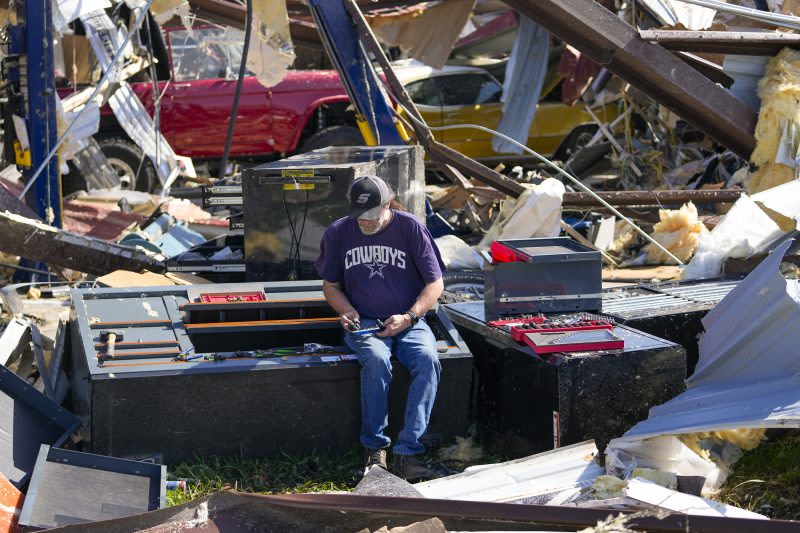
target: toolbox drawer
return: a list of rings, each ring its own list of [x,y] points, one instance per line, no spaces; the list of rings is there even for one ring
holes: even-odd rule
[[[496,262],[488,266],[485,275],[484,299],[487,319],[513,314],[588,311],[599,311],[602,307],[602,275],[601,254],[567,238],[543,238],[539,239],[518,239],[497,241],[502,245],[512,250],[519,260],[511,262]]]

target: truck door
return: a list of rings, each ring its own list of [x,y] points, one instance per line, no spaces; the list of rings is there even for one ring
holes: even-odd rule
[[[176,152],[193,157],[220,157],[223,153],[233,102],[243,43],[243,32],[232,28],[174,29],[167,31],[173,77],[169,91],[170,103],[169,117],[174,135],[172,142]],[[270,92],[258,82],[249,72],[243,82],[230,156],[260,155],[273,152]]]

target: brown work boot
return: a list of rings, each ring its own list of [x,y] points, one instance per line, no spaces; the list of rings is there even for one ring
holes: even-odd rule
[[[419,455],[403,455],[395,454],[393,458],[393,464],[392,473],[401,478],[409,482],[414,481],[426,480],[440,477],[444,474],[440,470],[432,468],[422,462]]]
[[[364,474],[372,468],[376,466],[388,471],[387,460],[387,454],[386,449],[377,449],[365,448],[364,451],[365,460],[366,464]]]

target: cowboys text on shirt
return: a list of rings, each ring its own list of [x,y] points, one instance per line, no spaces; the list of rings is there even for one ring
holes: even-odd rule
[[[360,246],[354,247],[347,251],[345,255],[345,269],[348,270],[359,265],[363,265],[369,269],[370,273],[370,278],[377,275],[383,278],[383,267],[392,266],[402,269],[406,269],[406,253],[393,247],[378,245],[372,245],[370,246]]]

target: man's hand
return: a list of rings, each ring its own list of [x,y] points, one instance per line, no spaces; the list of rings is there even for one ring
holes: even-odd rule
[[[343,328],[348,331],[352,331],[353,329],[357,329],[360,321],[360,316],[358,312],[353,308],[352,310],[342,314],[340,317],[340,320]],[[350,327],[351,324],[355,326],[352,330]]]
[[[397,314],[389,317],[384,323],[385,328],[381,331],[378,332],[374,335],[381,337],[392,337],[410,327],[412,323],[410,316],[406,314],[401,315]]]

